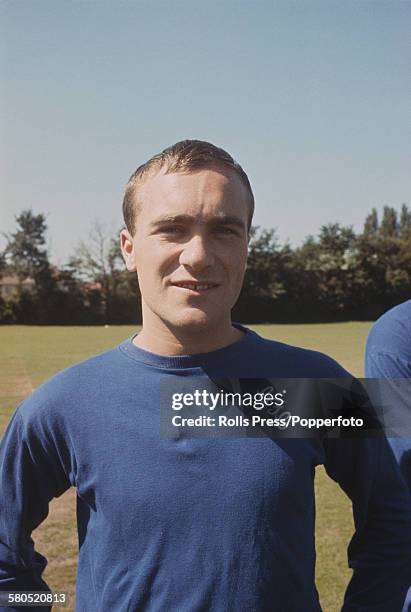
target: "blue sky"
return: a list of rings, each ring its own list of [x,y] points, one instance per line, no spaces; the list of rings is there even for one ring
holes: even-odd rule
[[[401,1],[322,0],[244,1],[225,0],[202,2],[196,0],[122,1],[3,0],[0,6],[0,137],[1,231],[11,231],[14,226],[14,215],[26,207],[47,214],[51,254],[55,262],[63,263],[98,217],[112,233],[121,225],[121,203],[124,184],[135,167],[171,143],[188,137],[208,140],[225,148],[241,163],[248,174],[256,196],[255,224],[277,228],[279,237],[298,245],[307,234],[316,233],[322,223],[337,221],[359,228],[372,206],[411,204],[410,62],[410,3]]]

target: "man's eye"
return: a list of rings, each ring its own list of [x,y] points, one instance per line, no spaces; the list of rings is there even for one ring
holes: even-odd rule
[[[233,229],[228,227],[220,226],[222,227],[217,227],[215,231],[219,234],[226,235],[236,235],[236,231]]]
[[[179,234],[183,233],[184,230],[185,229],[179,226],[173,226],[175,225],[171,226],[168,226],[160,228],[160,232],[166,234]]]

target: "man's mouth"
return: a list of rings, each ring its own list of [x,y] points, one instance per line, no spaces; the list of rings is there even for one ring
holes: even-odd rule
[[[173,286],[197,292],[202,292],[207,291],[214,288],[218,286],[218,283],[205,282],[183,281],[173,283]]]

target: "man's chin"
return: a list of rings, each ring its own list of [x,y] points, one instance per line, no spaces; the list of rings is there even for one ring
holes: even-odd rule
[[[190,312],[185,316],[183,315],[172,322],[172,327],[177,331],[184,333],[198,333],[210,329],[215,328],[217,322],[215,317],[213,317],[202,311],[198,311],[194,313]]]

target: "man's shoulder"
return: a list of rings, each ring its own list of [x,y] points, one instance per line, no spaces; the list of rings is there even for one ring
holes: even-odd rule
[[[281,376],[308,378],[314,377],[323,378],[331,378],[348,377],[350,375],[338,362],[328,355],[318,351],[297,346],[265,338],[256,334],[259,341],[255,343],[256,351],[259,361],[266,364],[271,362],[275,370],[281,369]]]
[[[409,378],[411,374],[411,299],[386,312],[373,324],[368,336],[366,346],[366,376],[371,377]]]
[[[56,373],[43,384],[42,388],[48,387],[65,388],[67,385],[71,387],[77,383],[86,383],[96,377],[101,379],[109,374],[111,369],[115,366],[119,359],[119,347],[117,346],[108,350],[91,356],[64,369]]]
[[[99,387],[109,380],[120,367],[121,359],[118,346],[95,355],[62,370],[53,375],[37,388],[19,405],[18,410],[23,419],[46,418],[51,417],[56,418],[59,414],[63,415],[69,409],[75,411],[84,399],[89,398],[95,388]]]
[[[367,353],[372,353],[403,354],[411,360],[411,299],[396,306],[385,313],[374,323],[369,333],[367,340]]]

